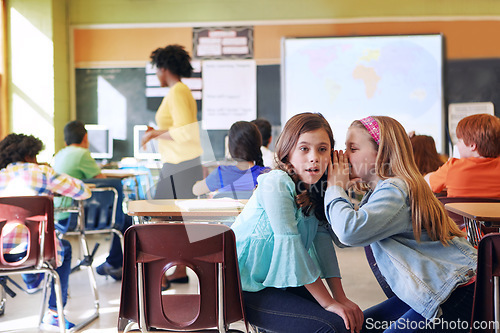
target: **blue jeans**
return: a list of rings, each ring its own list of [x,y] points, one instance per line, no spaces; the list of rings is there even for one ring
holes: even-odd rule
[[[62,265],[56,269],[56,271],[60,277],[60,281],[62,294],[62,298],[63,306],[65,306],[67,301],[67,294],[69,281],[69,277],[71,270],[72,249],[69,241],[62,239],[62,243],[64,251],[64,259]],[[56,299],[53,281],[51,287],[51,292],[49,300],[49,309],[57,311]],[[37,274],[23,274],[22,276],[25,283],[32,283],[37,280]]]
[[[386,333],[401,332],[417,332],[421,333],[452,332],[469,332],[469,325],[471,318],[475,283],[466,286],[457,288],[441,306],[442,314],[439,318],[439,322],[433,325],[427,320],[396,296],[390,298],[383,302],[364,311],[365,320],[362,332],[382,332]]]
[[[246,315],[249,323],[270,332],[298,333],[311,332],[319,333],[334,332],[347,332],[343,319],[336,314],[326,310],[320,305],[317,302],[305,287],[297,287],[283,289],[271,288],[267,288],[257,292],[243,292]]]

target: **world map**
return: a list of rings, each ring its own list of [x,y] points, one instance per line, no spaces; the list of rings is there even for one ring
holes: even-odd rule
[[[443,108],[442,83],[442,35],[421,35],[419,36],[390,36],[286,39],[284,43],[283,81],[284,113],[287,119],[297,113],[308,111],[322,113],[329,121],[339,142],[344,142],[347,127],[352,121],[370,115],[387,115],[395,118],[404,125],[406,130],[433,136],[440,152],[443,132],[442,120]]]

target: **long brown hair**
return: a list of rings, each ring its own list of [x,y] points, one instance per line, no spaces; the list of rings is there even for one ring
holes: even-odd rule
[[[288,173],[296,185],[297,195],[295,199],[298,206],[302,208],[307,216],[315,206],[320,208],[314,210],[315,216],[320,220],[325,221],[326,219],[323,207],[324,201],[323,195],[326,190],[327,182],[326,174],[322,176],[320,180],[315,184],[311,185],[308,191],[304,189],[298,176],[295,172],[292,165],[289,161],[289,155],[296,145],[301,134],[321,129],[325,130],[330,140],[332,150],[335,143],[330,125],[322,115],[318,113],[313,113],[308,112],[298,114],[289,119],[285,125],[280,135],[277,140],[276,149],[277,168]]]
[[[430,238],[434,241],[438,240],[445,245],[455,236],[464,237],[465,235],[457,226],[453,220],[448,216],[443,206],[435,196],[419,171],[415,163],[412,147],[408,136],[404,128],[399,122],[392,118],[384,116],[373,116],[380,128],[380,140],[377,153],[375,170],[377,175],[381,179],[385,179],[393,177],[397,177],[403,180],[407,185],[409,192],[409,198],[411,206],[411,214],[414,237],[418,241],[420,240],[422,228],[426,230]],[[359,121],[355,121],[351,126],[354,126],[366,129]]]
[[[414,155],[415,162],[419,170],[422,175],[435,171],[444,163],[437,151],[436,148],[434,139],[430,136],[426,135],[415,135],[410,138]]]

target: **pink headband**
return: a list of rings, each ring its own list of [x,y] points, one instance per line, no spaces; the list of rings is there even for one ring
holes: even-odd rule
[[[375,119],[370,116],[359,120],[365,127],[368,131],[377,144],[378,146],[380,139],[380,131],[379,126]]]

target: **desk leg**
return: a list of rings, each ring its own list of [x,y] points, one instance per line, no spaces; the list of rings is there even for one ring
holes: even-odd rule
[[[135,184],[135,188],[136,200],[140,200],[143,199],[139,197],[140,193],[139,188],[140,184],[139,186],[138,176],[133,177],[134,179]]]
[[[481,238],[480,233],[480,227],[477,222],[476,220],[465,217],[464,218],[465,226],[466,228],[467,238],[472,245],[476,247],[477,247]]]
[[[141,218],[137,216],[133,216],[133,224],[142,224],[141,222]]]
[[[499,278],[498,276],[494,276],[493,285],[494,305],[495,333],[496,333],[500,332],[499,324],[500,322],[500,306],[499,291],[500,293],[499,284]]]
[[[217,296],[218,302],[218,307],[217,311],[218,315],[218,329],[219,333],[227,332],[227,328],[225,324],[224,313],[225,306],[224,299],[224,291],[223,274],[223,270],[222,263],[217,263],[217,274],[218,294],[218,298]]]

